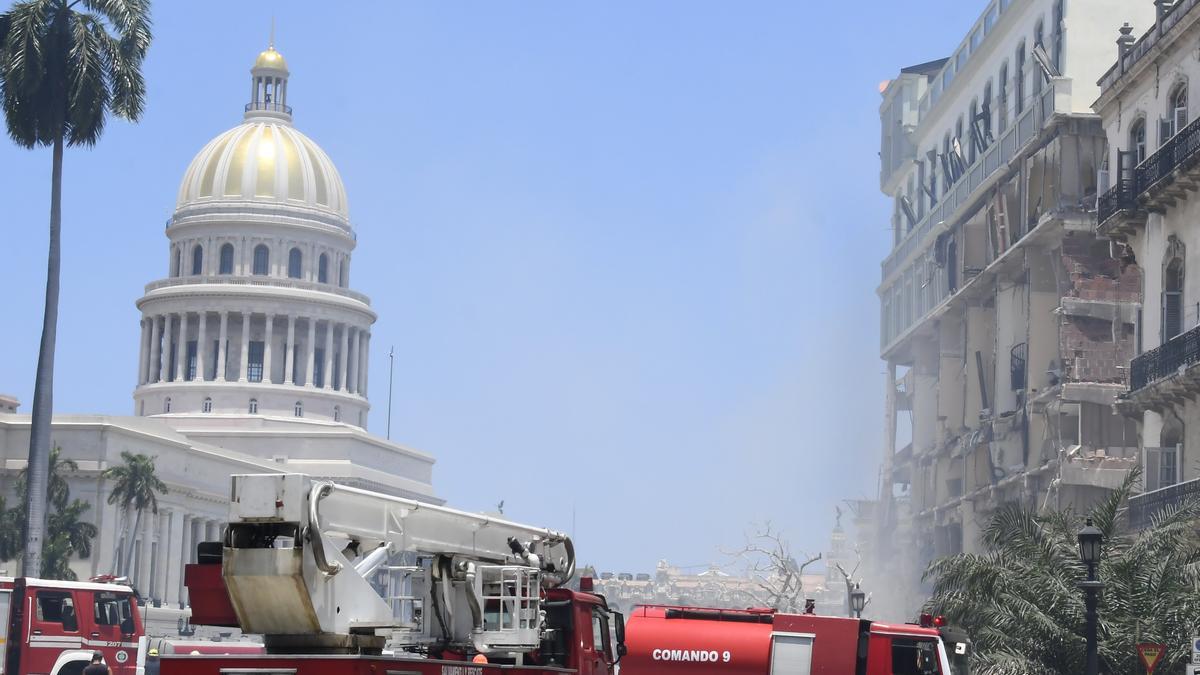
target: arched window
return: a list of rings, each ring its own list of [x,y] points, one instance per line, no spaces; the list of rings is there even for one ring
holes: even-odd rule
[[[294,405],[294,417],[303,417],[303,407],[301,401],[297,401]]]
[[[1045,49],[1044,34],[1044,21],[1039,19],[1035,25],[1034,36],[1034,46]],[[1032,87],[1034,95],[1040,94],[1043,88],[1044,82],[1044,76],[1040,67],[1034,69]]]
[[[1180,474],[1179,469],[1182,465],[1184,446],[1185,423],[1176,416],[1169,416],[1164,418],[1160,437],[1159,448],[1146,448],[1147,489],[1155,489],[1168,487],[1179,482]]]
[[[212,399],[210,397],[206,397],[203,401],[202,408],[202,413],[211,413],[213,405]]]
[[[181,275],[181,251],[177,246],[173,252],[171,265],[170,276],[177,277]]]
[[[1131,125],[1129,135],[1129,151],[1134,154],[1135,165],[1140,164],[1146,159],[1146,124],[1144,118],[1139,118]]]
[[[1168,124],[1170,127],[1170,135],[1172,136],[1183,130],[1188,125],[1188,101],[1187,82],[1181,82],[1172,90],[1169,99],[1169,113]]]
[[[192,253],[192,266],[191,275],[201,275],[203,272],[203,249],[200,244],[196,244],[193,248]]]
[[[302,258],[302,254],[299,248],[293,248],[289,251],[288,270],[288,277],[297,279],[301,277]]]
[[[258,400],[252,397],[249,401],[249,407],[248,405],[249,414],[258,414]]]
[[[1008,126],[1008,80],[1009,70],[1008,63],[1006,62],[1001,65],[998,80],[998,85],[996,111],[998,115],[997,123],[998,135],[1004,133]]]
[[[1021,41],[1016,49],[1013,75],[1014,79],[1014,116],[1018,118],[1024,109],[1025,99],[1025,82],[1026,46],[1024,41]]]
[[[1172,234],[1168,239],[1166,254],[1164,254],[1162,304],[1162,329],[1161,342],[1165,343],[1183,332],[1183,295],[1185,268],[1185,251],[1183,243]]]
[[[170,397],[164,398],[164,404],[163,413],[171,413],[171,406],[172,402]]]
[[[233,245],[229,243],[225,243],[220,247],[219,258],[219,274],[226,275],[233,273],[233,267],[234,249]]]
[[[335,422],[341,422],[341,415],[340,406],[334,406],[333,413],[333,418]]]
[[[252,273],[255,275],[267,275],[269,272],[269,248],[264,244],[258,244],[253,251],[253,264]]]
[[[318,263],[318,283],[328,283],[328,254],[323,253],[319,256]]]

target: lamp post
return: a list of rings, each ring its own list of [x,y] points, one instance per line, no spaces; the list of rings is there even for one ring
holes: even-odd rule
[[[865,605],[866,594],[861,590],[860,585],[856,583],[849,594],[849,602],[850,608],[856,618],[861,618]]]
[[[1097,613],[1098,593],[1103,587],[1103,583],[1097,579],[1097,566],[1101,558],[1102,532],[1093,525],[1092,519],[1088,518],[1085,526],[1077,533],[1080,558],[1087,568],[1087,579],[1077,584],[1085,593],[1086,623],[1086,662],[1085,675],[1098,675],[1098,655],[1097,636],[1098,620]]]

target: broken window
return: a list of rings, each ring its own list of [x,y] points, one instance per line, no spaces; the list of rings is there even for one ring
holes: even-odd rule
[[[1008,63],[1004,62],[1001,67],[998,79],[997,105],[998,119],[997,128],[1000,135],[1008,128]]]
[[[1025,101],[1025,89],[1024,80],[1026,57],[1025,42],[1021,41],[1016,49],[1014,75],[1014,91],[1015,95],[1014,104],[1015,115],[1018,116],[1023,112]]]

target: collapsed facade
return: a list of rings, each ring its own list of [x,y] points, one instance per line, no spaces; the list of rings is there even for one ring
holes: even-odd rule
[[[1098,214],[1098,232],[1111,238],[1127,260],[1136,262],[1143,272],[1144,298],[1138,314],[1136,354],[1130,365],[1129,391],[1118,400],[1117,409],[1137,423],[1141,437],[1144,491],[1130,499],[1130,521],[1135,528],[1147,525],[1154,512],[1200,492],[1200,470],[1186,449],[1200,447],[1200,403],[1200,370],[1194,366],[1200,359],[1200,283],[1188,270],[1196,268],[1200,237],[1194,225],[1200,215],[1200,200],[1191,198],[1200,186],[1200,121],[1192,111],[1190,90],[1200,79],[1194,44],[1200,36],[1200,1],[1158,2],[1155,24],[1138,38],[1129,24],[1122,26],[1117,37],[1118,62],[1102,76],[1095,110],[1100,114],[1109,142]]]
[[[935,557],[979,550],[982,532],[996,508],[1006,503],[1087,507],[1120,483],[1137,460],[1137,431],[1134,422],[1114,412],[1113,403],[1125,387],[1126,365],[1135,351],[1141,272],[1136,262],[1114,254],[1110,241],[1096,234],[1096,203],[1106,144],[1104,128],[1090,108],[1104,64],[1096,53],[1106,48],[1114,17],[1149,23],[1154,6],[1125,0],[1094,0],[1085,7],[1060,0],[992,0],[951,58],[903,69],[882,91],[881,190],[893,200],[893,249],[881,265],[881,356],[887,363],[884,455],[878,503],[858,511],[871,517],[859,525],[867,578],[897,580],[876,586],[876,616],[910,618],[925,597],[921,574]]]

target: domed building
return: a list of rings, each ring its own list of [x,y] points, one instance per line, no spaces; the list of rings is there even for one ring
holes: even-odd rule
[[[251,69],[251,89],[241,123],[207,142],[186,168],[165,233],[169,244],[165,277],[149,283],[136,303],[142,317],[133,417],[55,413],[51,442],[80,467],[69,478],[72,496],[90,504],[88,515],[99,528],[91,558],[71,563],[79,578],[109,573],[129,576],[147,602],[165,611],[181,611],[189,603],[182,581],[182,565],[194,559],[196,542],[217,539],[227,515],[231,473],[300,472],[387,493],[438,503],[432,485],[432,456],[367,433],[370,333],[376,318],[367,296],[350,288],[352,253],[356,244],[344,185],[333,163],[321,148],[292,125],[287,60],[272,46],[260,54]],[[138,531],[126,509],[106,503],[113,486],[101,474],[121,462],[125,451],[154,456],[158,474],[170,490],[158,500],[158,513],[144,512]],[[27,459],[30,419],[14,398],[0,396],[0,494],[13,500],[16,480]],[[125,570],[123,553],[132,541],[133,565]],[[174,631],[176,616],[154,630]]]
[[[240,414],[304,418],[366,426],[370,328],[376,317],[366,296],[349,288],[351,254],[357,241],[349,217],[345,188],[332,162],[317,144],[293,127],[288,97],[288,71],[285,59],[273,47],[261,53],[252,69],[252,87],[242,123],[211,140],[193,159],[181,182],[176,208],[165,232],[170,242],[167,277],[149,284],[137,305],[142,314],[142,342],[135,399],[138,415],[193,414]]]

